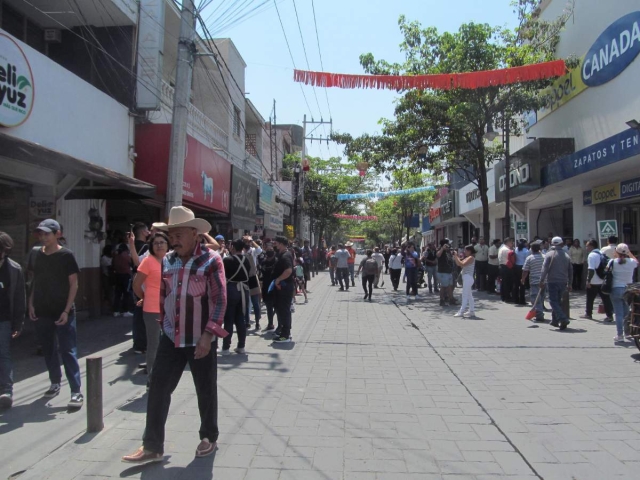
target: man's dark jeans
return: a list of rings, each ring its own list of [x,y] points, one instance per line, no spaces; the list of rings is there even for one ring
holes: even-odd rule
[[[274,325],[274,317],[275,311],[274,302],[274,298],[272,293],[271,293],[266,296],[265,295],[264,301],[266,308],[268,323],[269,327]]]
[[[566,283],[560,283],[550,282],[548,285],[549,300],[551,305],[552,311],[552,318],[554,321],[561,322],[568,320],[562,308],[562,298],[563,294],[566,289]]]
[[[487,276],[489,272],[489,266],[488,261],[476,261],[475,275],[476,287],[479,291],[484,291],[488,290],[487,283]]]
[[[363,274],[362,277],[362,284],[365,295],[371,296],[372,294],[373,284],[375,279],[375,275],[367,275]]]
[[[10,351],[12,330],[10,321],[2,321],[0,324],[0,394],[12,394],[13,390],[13,372]]]
[[[402,269],[395,269],[391,268],[390,270],[389,268],[391,283],[392,281],[393,288],[397,290],[399,286]]]
[[[348,290],[350,285],[349,280],[349,272],[348,268],[337,268],[336,271],[337,280],[339,283],[341,288],[345,288]]]
[[[198,406],[201,422],[199,433],[200,439],[206,438],[212,443],[217,441],[219,435],[218,422],[217,377],[217,358],[215,344],[212,344],[211,350],[208,355],[200,359],[194,359],[195,347],[176,348],[171,340],[164,333],[161,337],[154,366],[151,374],[147,405],[146,427],[143,437],[143,445],[146,450],[156,453],[164,454],[165,427],[172,395],[180,380],[187,363],[189,364],[198,400]]]
[[[505,265],[500,265],[501,288],[500,292],[502,301],[511,301],[512,298],[511,295],[513,287],[513,282],[512,269],[510,269]]]
[[[289,338],[291,335],[291,326],[292,322],[291,307],[293,292],[293,285],[292,280],[288,280],[279,284],[282,286],[280,290],[275,289],[275,308],[278,319],[279,326],[278,327],[281,331],[280,337]]]
[[[42,347],[42,351],[49,374],[49,379],[52,384],[60,384],[62,377],[60,358],[61,356],[64,367],[66,376],[72,393],[81,393],[81,380],[79,364],[77,358],[77,349],[76,320],[75,309],[72,309],[66,324],[60,326],[54,325],[58,318],[48,317],[39,317],[35,325],[38,338]]]
[[[603,302],[607,318],[613,318],[613,306],[609,295],[606,295],[601,292],[601,285],[593,285],[592,283],[591,287],[587,288],[586,295],[587,293],[586,306],[586,315],[592,316],[593,312],[593,306],[595,298],[599,296]]]
[[[486,289],[487,292],[491,293],[495,293],[495,284],[496,280],[499,276],[499,265],[494,265],[488,264],[488,283]]]
[[[227,305],[224,318],[224,328],[230,334],[223,339],[223,350],[228,350],[230,347],[234,329],[234,324],[238,339],[237,348],[244,348],[247,334],[246,319],[245,313],[243,310],[243,295],[244,297],[244,307],[248,312],[249,304],[249,291],[244,289],[239,291],[237,283],[229,282],[227,285]]]
[[[405,268],[406,278],[407,276],[406,289],[406,295],[417,295],[418,291],[417,282],[417,268]]]

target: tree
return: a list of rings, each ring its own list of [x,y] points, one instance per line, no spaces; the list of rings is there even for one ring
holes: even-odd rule
[[[327,160],[306,156],[310,163],[310,170],[305,174],[304,189],[304,195],[308,204],[306,208],[319,239],[327,232],[331,233],[339,228],[340,220],[332,215],[336,213],[357,214],[357,206],[351,201],[345,201],[337,200],[337,194],[350,194],[363,192],[369,186],[369,178],[355,175],[355,162],[342,163],[340,158],[334,157]]]
[[[490,231],[487,174],[488,167],[503,155],[503,147],[484,143],[483,136],[489,127],[507,122],[512,132],[519,133],[521,128],[519,118],[523,113],[540,108],[545,100],[538,94],[539,90],[549,85],[551,81],[537,81],[505,86],[496,86],[471,90],[463,89],[424,91],[416,90],[406,91],[397,103],[394,120],[382,119],[382,135],[364,135],[355,139],[348,134],[335,134],[333,138],[344,144],[346,155],[359,155],[379,172],[404,168],[414,172],[429,171],[435,175],[459,173],[478,186],[482,205],[484,235],[488,237]],[[405,40],[399,45],[406,58],[403,63],[389,63],[383,60],[376,60],[371,52],[360,56],[360,62],[366,72],[372,74],[408,75],[471,72],[527,65],[554,59],[560,31],[571,14],[570,9],[553,22],[545,22],[538,17],[538,0],[518,0],[513,2],[520,22],[515,30],[474,23],[463,24],[456,33],[439,33],[435,27],[423,28],[417,21],[409,22],[404,15],[400,17],[398,23]],[[575,59],[569,58],[568,65],[575,65]]]

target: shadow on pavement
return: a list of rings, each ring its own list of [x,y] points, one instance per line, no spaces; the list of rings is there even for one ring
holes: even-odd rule
[[[57,414],[62,412],[73,413],[80,409],[75,409],[71,410],[66,407],[47,407],[47,403],[51,400],[47,398],[40,398],[29,404],[17,405],[9,409],[0,412],[0,435],[8,433],[19,428],[23,427],[25,423],[40,423],[55,420]]]
[[[209,457],[195,458],[185,467],[171,467],[171,456],[165,456],[164,462],[139,466],[133,466],[122,471],[120,475],[121,478],[138,477],[143,480],[175,479],[204,480],[209,480],[213,479],[215,458],[217,453],[217,448]]]

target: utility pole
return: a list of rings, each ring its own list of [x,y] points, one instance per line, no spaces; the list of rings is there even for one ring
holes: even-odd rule
[[[270,184],[273,184],[273,179],[278,180],[277,171],[277,140],[276,117],[276,101],[274,98],[273,103],[273,114],[272,121],[270,127],[270,141],[271,163],[271,167]]]
[[[184,166],[186,151],[189,103],[191,90],[193,64],[195,51],[195,8],[193,0],[182,0],[181,23],[177,59],[175,88],[174,93],[172,126],[170,142],[170,151],[165,209],[167,218],[172,207],[182,205]]]

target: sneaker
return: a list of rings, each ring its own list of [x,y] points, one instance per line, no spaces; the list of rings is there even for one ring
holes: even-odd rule
[[[308,303],[308,299],[305,299],[304,303],[307,304]]]
[[[47,398],[52,398],[56,396],[60,393],[60,384],[51,384],[50,388],[44,393],[44,397]]]
[[[570,321],[569,320],[565,320],[560,322],[560,325],[559,329],[561,330],[565,330],[570,323]]]
[[[113,313],[113,317],[121,317],[122,315],[121,313],[115,312]]]
[[[137,354],[144,354],[145,352],[144,350],[138,349],[134,349],[134,353]]]
[[[265,329],[261,331],[266,332],[268,332],[276,330],[274,325],[267,325]]]
[[[592,315],[586,315],[585,313],[585,315],[578,317],[582,319],[586,319],[593,320]]]
[[[444,300],[440,300],[439,305],[442,307],[446,306],[446,304]]]
[[[457,305],[458,303],[458,301],[454,298],[452,298],[449,300],[449,304],[452,305]]]
[[[138,369],[146,369],[147,367],[147,363],[142,363],[138,364]]]
[[[607,317],[603,320],[606,322],[613,322],[614,320],[614,318],[612,317]]]
[[[245,354],[245,348],[238,348],[234,349],[235,353],[240,354]]]
[[[289,343],[291,342],[291,338],[283,337],[284,336],[279,336],[273,340],[276,343]]]
[[[68,404],[68,408],[80,408],[83,406],[84,398],[83,400],[83,395],[80,393],[72,393],[71,398]]]
[[[119,316],[129,317],[133,317],[134,315],[133,313],[129,312],[125,312]]]
[[[227,347],[227,349],[222,349],[221,352],[220,352],[222,356],[226,356],[230,355],[230,351]]]
[[[631,335],[625,335],[625,339],[628,341],[633,341],[634,339],[635,338]]]
[[[617,335],[614,338],[614,342],[624,342],[625,340],[623,336]]]
[[[290,309],[291,313],[295,313],[295,306],[293,305],[292,304]]]
[[[255,330],[258,331],[262,328],[260,326],[259,323],[256,323],[255,326]]]
[[[365,293],[364,298],[364,300],[367,300],[368,298],[368,293]]]
[[[560,326],[559,322],[556,320],[552,320],[550,323],[550,325],[554,327],[559,328]]]
[[[145,450],[144,447],[140,447],[137,451],[130,455],[122,456],[122,462],[127,463],[132,463],[140,465],[143,465],[156,462],[161,462],[163,459],[163,455],[159,453],[156,453]]]
[[[465,315],[461,312],[458,312],[452,316],[456,317],[462,317]]]
[[[0,408],[6,409],[7,408],[11,408],[12,406],[12,394],[10,393],[4,393],[0,395]]]
[[[475,312],[469,312],[465,314],[462,316],[465,318],[471,319],[475,319],[476,317]]]
[[[344,287],[341,286],[339,289],[339,291],[344,291]]]
[[[215,450],[216,446],[216,442],[210,442],[207,438],[203,438],[198,446],[196,450],[195,457],[204,457],[210,455]]]

